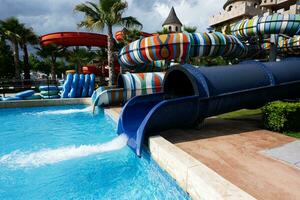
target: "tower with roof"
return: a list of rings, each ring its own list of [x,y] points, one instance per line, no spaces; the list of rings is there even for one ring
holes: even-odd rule
[[[165,29],[169,31],[170,32],[181,32],[182,30],[182,24],[178,17],[177,16],[176,12],[175,11],[174,7],[172,7],[170,12],[167,18],[164,22],[162,26],[163,26],[163,29]]]

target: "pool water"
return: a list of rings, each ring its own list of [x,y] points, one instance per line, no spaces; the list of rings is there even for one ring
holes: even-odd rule
[[[64,107],[0,109],[0,199],[128,199],[163,199],[189,199],[188,195],[163,171],[156,164],[145,151],[142,158],[138,158],[126,145],[126,136],[116,136],[116,124],[107,117],[100,108],[95,115],[91,115],[90,109],[83,106],[62,106]]]

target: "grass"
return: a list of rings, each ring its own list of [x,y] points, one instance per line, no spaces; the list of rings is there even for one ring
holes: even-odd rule
[[[262,114],[262,113],[261,109],[250,110],[246,109],[241,109],[243,110],[240,110],[228,113],[223,114],[218,116],[218,118],[225,119],[236,119],[244,117],[258,115]],[[300,132],[297,132],[287,131],[282,134],[284,134],[291,137],[300,139]]]
[[[225,119],[232,119],[244,117],[248,116],[259,115],[262,113],[261,109],[250,110],[246,109],[241,109],[243,110],[240,110],[224,114],[218,116],[218,118]]]
[[[300,139],[300,132],[284,132],[285,135],[296,138]]]

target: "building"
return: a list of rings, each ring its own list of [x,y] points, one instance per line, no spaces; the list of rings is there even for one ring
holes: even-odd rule
[[[277,13],[288,14],[299,14],[300,9],[300,5],[298,5],[300,2],[297,5],[297,0],[262,0],[260,6],[265,8],[266,9],[268,14],[271,14],[277,12]]]
[[[176,12],[175,11],[174,7],[172,7],[170,12],[167,18],[163,24],[163,29],[165,29],[169,31],[170,32],[181,32],[182,30],[182,24],[178,17],[177,16]]]
[[[261,16],[265,14],[268,15],[276,12],[280,13],[289,14],[295,14],[299,13],[300,6],[297,4],[297,0],[227,0],[223,7],[224,10],[213,16],[209,18],[209,25],[216,30],[224,32],[233,24],[241,20],[254,17],[255,16]]]

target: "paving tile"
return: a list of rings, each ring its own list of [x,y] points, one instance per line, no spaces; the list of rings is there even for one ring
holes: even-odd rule
[[[264,151],[264,154],[289,163],[292,164],[296,165],[296,163],[299,167],[300,163],[300,139],[299,141],[295,141],[284,145],[282,146],[267,150]]]

